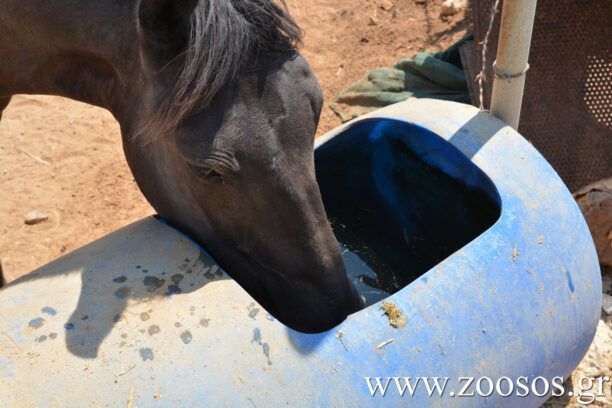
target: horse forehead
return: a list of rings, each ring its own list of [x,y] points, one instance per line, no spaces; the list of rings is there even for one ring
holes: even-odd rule
[[[221,151],[239,155],[244,160],[266,163],[269,158],[281,158],[287,155],[292,156],[311,152],[316,123],[312,101],[317,99],[320,92],[318,83],[305,59],[299,56],[285,62],[280,68],[271,72],[244,75],[220,92],[215,103],[192,118],[179,138],[181,147],[187,150],[195,150],[207,152]]]
[[[263,120],[254,120],[254,116],[261,116],[260,112],[254,111],[249,112],[245,111],[243,115],[232,115],[224,117],[221,123],[214,127],[209,126],[209,121],[200,122],[197,126],[193,126],[181,133],[177,139],[177,146],[182,155],[196,161],[210,157],[225,157],[233,160],[237,160],[243,165],[250,163],[260,166],[271,167],[273,163],[272,160],[281,157],[287,149],[280,141],[279,134],[271,124],[263,125]]]
[[[282,65],[280,70],[276,71],[281,75],[285,74],[289,76],[289,78],[294,79],[298,77],[306,78],[310,78],[314,77],[314,75],[310,65],[306,59],[300,54],[294,54],[291,58],[287,59]]]

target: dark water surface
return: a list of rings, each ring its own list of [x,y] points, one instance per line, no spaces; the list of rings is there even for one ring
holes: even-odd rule
[[[499,197],[493,184],[469,159],[449,143],[427,130],[407,123],[388,120],[379,120],[357,124],[319,148],[315,155],[317,175],[328,217],[339,242],[347,270],[367,304],[371,304],[401,289],[481,234],[498,219],[500,212]]]

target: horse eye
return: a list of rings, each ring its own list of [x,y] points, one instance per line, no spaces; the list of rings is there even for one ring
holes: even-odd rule
[[[213,167],[205,165],[195,165],[190,163],[189,166],[190,169],[194,175],[203,180],[212,183],[224,183],[224,176],[217,170]]]

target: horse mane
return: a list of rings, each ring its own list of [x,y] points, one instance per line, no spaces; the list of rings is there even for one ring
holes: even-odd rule
[[[166,133],[176,127],[183,120],[199,109],[206,107],[223,86],[234,78],[242,69],[257,70],[259,55],[272,53],[281,54],[293,53],[301,40],[301,29],[288,13],[284,0],[281,7],[272,0],[201,0],[191,16],[189,36],[184,51],[164,69],[178,66],[178,73],[169,86],[159,95],[154,119],[139,132],[141,134],[153,132],[158,135]]]

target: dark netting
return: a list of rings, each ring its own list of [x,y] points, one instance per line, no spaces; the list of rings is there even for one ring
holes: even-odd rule
[[[519,130],[548,160],[572,191],[589,183],[612,175],[612,3],[608,0],[538,0],[527,76]],[[494,0],[472,0],[474,24],[474,43],[463,46],[462,55],[473,104],[479,106],[479,91],[476,76],[480,71],[482,43],[486,33]],[[499,2],[499,10],[488,42],[486,62],[487,67],[484,84],[484,108],[489,108],[492,85],[491,65],[495,58],[503,0]]]

